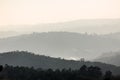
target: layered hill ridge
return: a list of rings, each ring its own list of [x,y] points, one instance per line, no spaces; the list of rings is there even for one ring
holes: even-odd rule
[[[103,63],[97,62],[81,61],[67,60],[58,58],[48,57],[50,56],[36,55],[35,54],[25,51],[11,51],[13,52],[9,52],[1,53],[0,56],[0,64],[4,65],[6,64],[16,66],[20,66],[33,67],[37,68],[50,69],[48,68],[55,69],[62,69],[66,68],[66,69],[70,68],[74,69],[78,69],[83,65],[92,66],[90,65],[94,66],[97,66],[101,68],[104,73],[107,70],[111,70],[115,75],[120,74],[120,67],[117,67],[113,65]]]
[[[45,32],[52,31],[50,32],[59,31],[74,32],[78,32],[78,33],[82,32],[82,33],[86,32],[90,33],[105,34],[113,32],[113,33],[118,32],[120,31],[120,19],[79,19],[81,20],[76,20],[63,22],[57,23],[48,23],[42,24],[26,25],[13,25],[3,26],[3,29],[10,31],[16,30],[15,31],[24,33],[25,35],[25,33],[36,32]],[[11,28],[8,28],[9,27]]]
[[[85,34],[76,33],[68,32],[50,32],[46,33],[36,33],[25,35],[24,35],[13,37],[2,39],[0,39],[0,52],[12,51],[19,50],[34,52],[34,53],[44,55],[56,57],[60,57],[68,59],[72,58],[70,57],[77,59],[84,58],[88,60],[94,59],[95,58],[105,52],[114,51],[116,51],[120,49],[120,43],[119,39],[110,38],[97,35],[88,35],[87,33]]]
[[[120,51],[116,52],[110,52],[102,54],[102,55],[94,60],[94,61],[105,62],[103,63],[113,64],[119,66],[120,66]]]

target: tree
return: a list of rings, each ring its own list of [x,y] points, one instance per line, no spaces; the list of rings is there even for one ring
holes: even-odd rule
[[[104,78],[104,80],[111,80],[112,74],[112,72],[110,71],[106,71]]]
[[[88,68],[88,76],[90,76],[90,77],[95,79],[100,80],[102,76],[102,72],[100,68],[96,66],[94,67],[95,66],[91,66],[89,67]]]
[[[85,65],[83,65],[80,69],[81,72],[86,72],[87,70],[87,66]]]
[[[0,72],[3,70],[3,66],[1,64],[0,67]]]

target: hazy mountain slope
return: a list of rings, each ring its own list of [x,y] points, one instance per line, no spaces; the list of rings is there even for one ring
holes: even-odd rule
[[[32,54],[27,52],[22,52],[17,51],[13,52],[7,52],[3,54],[0,54],[0,64],[4,64],[2,65],[7,64],[17,66],[17,65],[21,66],[25,66],[32,67],[32,66],[36,68],[41,68],[46,69],[50,68],[55,69],[59,69],[68,68],[66,69],[70,68],[75,69],[79,69],[82,65],[86,64],[85,65],[89,66],[93,65],[94,66],[100,66],[98,67],[102,68],[103,71],[110,70],[115,74],[120,74],[120,67],[117,67],[112,65],[96,62],[85,62],[81,61],[83,62],[80,61],[66,60],[58,58],[53,58],[44,56],[40,56]]]
[[[113,64],[119,66],[120,66],[120,52],[110,52],[108,53],[102,54],[101,56],[95,59],[95,61],[104,62],[104,63]]]
[[[24,34],[32,32],[41,32],[56,31],[60,31],[75,32],[79,32],[83,33],[81,32],[86,33],[84,32],[93,33],[104,34],[114,32],[119,32],[120,30],[120,19],[80,19],[82,20],[77,20],[64,22],[58,23],[39,24],[31,25],[16,25],[2,26],[6,29],[5,30],[11,31],[15,30],[15,31],[24,33]]]
[[[120,30],[119,26],[120,28],[120,19],[89,19],[91,20],[87,19],[89,20],[83,19],[85,20],[78,20],[67,22],[59,23],[55,24],[51,24],[51,26],[55,25],[54,26],[63,28],[64,31],[79,32],[84,32],[93,33],[104,34],[114,32],[112,33],[117,32],[119,32]]]
[[[106,38],[100,36],[96,36],[84,34],[75,33],[65,32],[50,32],[48,33],[36,33],[28,35],[25,35],[14,37],[4,39],[0,39],[0,52],[3,52],[17,50],[25,50],[37,53],[38,54],[42,54],[50,56],[59,57],[70,58],[72,58],[70,57],[79,59],[83,57],[87,59],[92,59],[96,57],[97,56],[101,55],[101,53],[106,52],[118,50],[120,49],[120,41],[116,39]]]
[[[11,31],[0,31],[0,38],[5,38],[15,36],[20,35],[20,33],[19,32]]]
[[[103,36],[103,37],[115,39],[119,39],[120,41],[120,32],[116,32],[116,33],[107,34]]]

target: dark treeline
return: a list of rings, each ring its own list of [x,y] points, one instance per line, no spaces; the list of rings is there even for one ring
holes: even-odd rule
[[[88,67],[85,65],[84,65],[79,69],[78,70],[66,69],[59,70],[59,69],[54,70],[50,69],[44,70],[40,68],[38,69],[34,69],[32,66],[31,68],[25,67],[20,67],[16,66],[16,67],[5,65],[4,67],[0,66],[0,80],[120,80],[120,76],[112,76],[112,72],[111,71],[107,71],[105,72],[107,73],[103,74],[100,68],[96,66],[92,66]]]

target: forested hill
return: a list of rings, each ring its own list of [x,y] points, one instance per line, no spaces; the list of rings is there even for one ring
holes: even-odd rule
[[[108,52],[116,50],[119,50],[120,46],[120,40],[115,38],[109,38],[105,36],[103,37],[99,35],[91,35],[78,33],[68,32],[49,32],[47,33],[35,33],[27,35],[24,35],[13,37],[2,39],[0,39],[0,52],[11,51],[19,50],[23,51],[25,50],[36,53],[37,54],[43,54],[48,56],[59,57],[70,59],[71,57],[77,59],[84,57],[85,59],[90,60],[95,58],[100,55],[104,52]]]
[[[5,64],[16,66],[20,66],[33,67],[37,68],[50,69],[48,68],[55,69],[61,69],[66,68],[66,69],[70,68],[74,69],[78,69],[83,65],[91,66],[91,65],[95,66],[99,66],[102,70],[103,71],[111,70],[113,73],[114,74],[120,74],[120,67],[117,67],[113,65],[101,63],[99,62],[92,62],[84,61],[80,61],[66,60],[58,58],[54,58],[46,56],[40,55],[36,55],[32,53],[24,51],[12,51],[14,52],[9,52],[1,53],[0,56],[0,64],[4,65]]]

